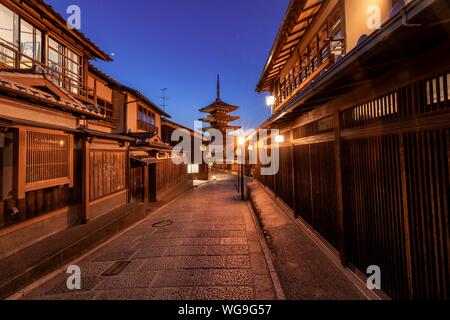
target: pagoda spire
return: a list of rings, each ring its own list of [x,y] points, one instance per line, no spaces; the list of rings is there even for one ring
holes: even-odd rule
[[[220,97],[221,93],[220,84],[220,76],[218,73],[217,78],[217,101],[221,99]]]

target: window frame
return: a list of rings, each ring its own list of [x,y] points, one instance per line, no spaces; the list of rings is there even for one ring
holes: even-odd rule
[[[47,37],[47,45],[45,49],[47,58],[46,65],[48,68],[50,73],[53,72],[57,75],[52,75],[55,79],[57,85],[67,90],[71,93],[80,95],[84,85],[85,75],[84,68],[85,58],[83,54],[76,50],[70,45],[63,41],[53,34],[49,34]],[[73,64],[79,68],[79,74],[77,74],[71,70],[69,64]],[[61,62],[51,60],[52,53],[54,55],[58,55],[58,60],[61,59]],[[70,54],[75,54],[79,59],[78,63],[70,57]],[[57,49],[51,46],[52,41],[58,45]],[[55,66],[56,70],[51,69],[51,64]],[[73,86],[73,82],[77,84]]]
[[[27,192],[30,192],[55,187],[67,185],[71,188],[74,186],[74,135],[61,131],[30,127],[22,126],[18,126],[18,138],[16,168],[16,175],[17,179],[16,188],[16,195],[18,199],[24,199]],[[68,146],[67,150],[68,154],[68,160],[67,167],[68,165],[67,177],[62,177],[54,179],[44,180],[27,183],[27,163],[28,159],[27,150],[28,152],[27,136],[28,132],[45,133],[56,135],[62,135],[67,136]]]
[[[141,123],[145,123],[145,125],[147,125],[152,126],[156,128],[156,112],[142,104],[138,104],[137,128],[140,130],[144,130],[146,129],[142,129],[142,127]],[[153,119],[153,123],[146,121],[149,117]],[[143,115],[142,119],[141,115]]]
[[[14,69],[31,69],[35,63],[43,63],[44,41],[44,32],[34,24],[4,4],[0,3],[4,8],[12,13],[14,18],[13,29],[13,38],[18,41],[12,43],[5,39],[0,38],[0,42],[4,43],[3,48],[8,51],[12,51],[11,57],[5,54],[0,55],[6,58],[10,58],[12,61]],[[32,28],[33,38],[33,53],[31,56],[24,53],[22,46],[22,24],[24,23],[28,24]],[[40,45],[39,52],[37,52],[36,45],[38,42]],[[32,66],[28,66],[29,62]]]

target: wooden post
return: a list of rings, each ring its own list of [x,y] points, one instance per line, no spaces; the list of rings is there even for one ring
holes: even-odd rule
[[[82,184],[81,188],[82,198],[82,223],[87,223],[90,218],[90,143],[88,138],[83,138],[82,141]]]
[[[15,154],[17,158],[15,169],[15,174],[17,178],[16,182],[14,183],[15,195],[18,200],[25,199],[26,170],[26,151],[27,147],[26,136],[26,130],[23,128],[19,128],[17,134],[17,143],[15,147]]]
[[[148,165],[144,167],[144,202],[145,204],[149,203],[149,195],[150,191],[149,186],[149,167]]]
[[[295,166],[294,147],[294,139],[293,130],[291,127],[290,134],[290,138],[291,144],[290,148],[291,154],[291,170],[292,188],[292,192],[293,198],[292,196],[293,204],[294,216],[298,217],[297,216],[297,201],[296,197],[297,193],[296,191]]]
[[[402,204],[403,206],[405,243],[407,270],[408,285],[409,299],[413,300],[414,298],[413,276],[412,265],[411,245],[410,234],[409,216],[408,203],[408,190],[407,186],[406,163],[405,156],[404,137],[403,133],[400,133],[399,142],[400,140],[400,161],[401,165],[402,187]]]
[[[132,194],[131,175],[131,169],[132,171],[130,152],[130,147],[131,146],[127,145],[126,154],[126,159],[125,178],[125,183],[127,190],[127,197],[128,203],[131,203],[132,199]]]
[[[75,177],[75,173],[74,162],[75,158],[74,147],[75,149],[74,137],[71,133],[69,136],[68,134],[69,150],[69,177],[70,181],[69,188],[73,188],[75,184],[74,177]]]
[[[335,112],[335,152],[336,174],[336,193],[339,227],[339,248],[340,258],[342,265],[347,266],[348,262],[346,253],[345,230],[345,217],[343,199],[343,186],[342,169],[341,146],[341,115],[338,109]]]

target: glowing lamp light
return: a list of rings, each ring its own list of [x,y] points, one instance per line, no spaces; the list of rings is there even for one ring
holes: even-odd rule
[[[285,140],[283,135],[277,135],[275,138],[275,142],[278,143],[284,143]]]
[[[245,138],[243,137],[239,137],[238,139],[238,143],[241,147],[242,146],[245,144]]]
[[[249,151],[253,151],[254,147],[253,149],[253,146],[250,145],[248,148]]]
[[[266,105],[269,107],[273,107],[275,104],[276,99],[275,96],[267,96],[266,99]]]

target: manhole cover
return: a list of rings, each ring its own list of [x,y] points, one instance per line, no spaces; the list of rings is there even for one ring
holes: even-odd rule
[[[105,276],[115,276],[121,273],[131,262],[129,261],[119,261],[121,262],[116,262],[107,269],[102,275]]]
[[[165,220],[163,221],[157,222],[151,226],[155,227],[153,228],[162,228],[167,227],[173,224],[173,221],[169,220]]]

